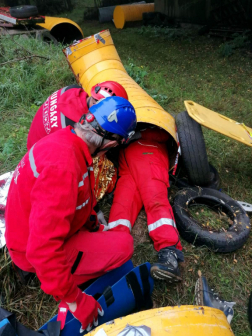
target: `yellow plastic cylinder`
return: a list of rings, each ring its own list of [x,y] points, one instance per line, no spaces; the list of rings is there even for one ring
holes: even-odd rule
[[[150,3],[148,4],[142,4],[126,5],[116,6],[114,11],[113,16],[114,23],[117,29],[121,29],[125,26],[125,22],[136,21],[141,21],[142,19],[142,14],[146,12],[154,12],[154,3]]]
[[[117,336],[127,325],[134,326],[139,326],[144,325],[151,328],[151,336],[204,336],[234,336],[230,326],[227,321],[226,317],[222,311],[210,307],[190,306],[182,306],[178,307],[168,307],[153,309],[126,316],[126,317],[116,319],[111,323],[106,323],[92,331],[86,336],[95,336],[102,328],[104,332],[100,335]]]
[[[79,25],[77,24],[73,21],[69,19],[65,18],[53,17],[45,16],[45,21],[46,22],[37,24],[37,25],[50,31],[55,27],[58,25],[65,24],[72,25],[76,27],[84,37],[83,32]]]
[[[105,30],[97,34],[86,38],[77,43],[65,48],[63,51],[74,74],[78,83],[80,83],[87,93],[90,94],[91,88],[96,84],[104,81],[113,80],[123,85],[128,95],[129,99],[136,111],[138,122],[143,122],[152,124],[161,127],[167,131],[177,143],[175,124],[174,118],[168,113],[151,97],[128,75],[124,67],[116,50],[112,39],[109,30]]]

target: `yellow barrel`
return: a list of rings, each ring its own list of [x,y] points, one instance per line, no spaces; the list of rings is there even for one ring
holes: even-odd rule
[[[96,84],[104,81],[113,80],[123,85],[129,97],[129,100],[135,108],[138,122],[146,122],[161,127],[167,131],[177,143],[175,124],[174,118],[168,113],[152,98],[128,75],[124,67],[116,50],[111,36],[109,30],[105,30],[97,34],[93,35],[78,42],[62,50],[67,58],[69,64],[76,78],[77,82],[81,84],[85,91],[90,94],[91,88]]]
[[[114,11],[113,16],[114,23],[117,29],[121,29],[125,26],[125,22],[136,21],[141,21],[142,19],[142,14],[146,12],[154,12],[154,3],[150,3],[148,4],[142,4],[126,5],[116,6]]]
[[[144,325],[151,328],[151,336],[204,336],[234,336],[231,328],[227,321],[226,317],[222,311],[210,307],[192,306],[181,306],[179,307],[167,307],[148,310],[117,319],[110,323],[106,323],[90,332],[87,336],[93,336],[98,335],[98,331],[99,330],[103,329],[104,332],[99,333],[99,335],[116,336],[128,325],[133,326],[140,326]]]

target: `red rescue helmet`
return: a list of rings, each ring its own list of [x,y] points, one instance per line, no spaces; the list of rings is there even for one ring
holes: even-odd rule
[[[128,100],[128,96],[126,91],[122,85],[116,82],[112,81],[104,81],[106,82],[99,83],[92,87],[91,91],[91,95],[94,99],[98,100],[113,96],[116,96],[124,98]]]

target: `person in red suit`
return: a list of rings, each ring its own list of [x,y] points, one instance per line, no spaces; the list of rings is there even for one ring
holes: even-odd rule
[[[42,138],[70,125],[71,126],[78,122],[82,115],[88,113],[89,108],[96,104],[98,101],[107,97],[116,96],[128,99],[128,96],[123,86],[116,82],[112,81],[107,81],[105,82],[99,83],[93,86],[91,90],[91,96],[89,97],[87,93],[78,85],[73,85],[65,87],[55,92],[50,96],[47,99],[37,112],[30,127],[27,140],[27,149],[29,150],[36,142]],[[97,203],[94,208],[98,216],[100,222],[106,225],[107,223],[102,212]],[[115,184],[112,180],[111,185]]]
[[[90,108],[100,100],[112,96],[116,96],[128,99],[128,96],[124,88],[119,83],[111,81],[107,81],[92,86],[90,98],[88,95],[80,86],[76,85],[67,86],[55,92],[50,96],[47,99],[44,103],[38,110],[32,122],[27,139],[27,148],[28,150],[39,140],[45,136],[50,134],[67,126],[72,126],[77,122],[78,122],[82,115],[87,113]]]
[[[136,116],[134,108],[126,99],[118,97],[109,97],[92,106],[89,110],[73,128],[69,126],[43,138],[34,144],[17,166],[12,179],[8,195],[5,215],[6,225],[6,244],[13,262],[18,268],[26,272],[36,273],[41,283],[41,288],[48,294],[53,295],[56,300],[61,300],[60,306],[70,310],[81,323],[83,329],[90,330],[93,324],[97,326],[98,314],[102,315],[102,308],[94,298],[82,292],[77,286],[90,279],[96,278],[113,269],[120,266],[132,257],[133,249],[133,242],[131,236],[122,232],[104,232],[104,226],[100,225],[93,209],[96,202],[94,194],[94,176],[92,158],[128,139],[133,135],[136,124]]]
[[[120,150],[119,159],[119,176],[114,195],[114,198],[109,217],[108,230],[113,231],[130,232],[143,205],[147,215],[148,230],[150,236],[154,243],[154,247],[158,253],[158,262],[153,264],[151,268],[151,273],[154,278],[159,279],[165,279],[171,282],[181,280],[178,262],[184,261],[179,235],[176,226],[172,208],[169,202],[167,189],[169,186],[169,160],[167,146],[167,142],[169,139],[169,133],[158,127],[150,127],[150,125],[140,131],[141,137],[137,140],[131,143],[125,148]]]

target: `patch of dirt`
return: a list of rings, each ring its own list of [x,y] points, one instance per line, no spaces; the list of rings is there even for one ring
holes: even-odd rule
[[[146,213],[145,213],[144,209],[142,209],[139,214],[135,223],[132,230],[132,235],[134,239],[134,247],[135,247],[139,244],[146,243],[144,242],[149,242],[150,240],[148,232],[147,219]]]

